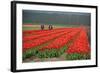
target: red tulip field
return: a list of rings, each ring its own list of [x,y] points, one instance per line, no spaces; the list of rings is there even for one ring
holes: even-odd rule
[[[90,49],[89,37],[88,37],[86,29],[81,27],[71,27],[67,28],[58,28],[50,30],[24,30],[23,32],[23,36],[22,40],[23,42],[23,46],[22,53],[23,61],[27,61],[27,60],[31,62],[42,61],[47,61],[47,59],[52,59],[56,58],[58,60],[85,60],[90,59],[91,47]],[[37,59],[39,60],[36,60]]]

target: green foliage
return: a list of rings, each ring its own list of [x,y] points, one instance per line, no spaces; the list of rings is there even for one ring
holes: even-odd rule
[[[36,49],[31,49],[23,53],[23,60],[32,56],[33,56],[38,53],[38,50]]]
[[[66,59],[69,60],[79,60],[86,59],[90,59],[90,55],[86,54],[82,54],[75,53],[71,54],[66,54]]]
[[[50,50],[46,49],[43,51],[41,51],[37,48],[33,48],[23,53],[23,60],[27,58],[29,58],[33,56],[43,59],[43,58],[47,58],[60,57],[63,53],[64,55],[65,50],[69,49],[66,47],[68,46],[64,46],[58,49],[52,49]],[[75,53],[71,54],[66,54],[66,60],[79,60],[86,59],[84,60],[89,59],[90,59],[90,54],[82,54]]]
[[[36,56],[40,58],[49,58],[58,57],[62,55],[65,51],[67,48],[66,46],[63,47],[58,49],[54,49],[54,48],[50,50],[46,49],[45,51],[38,51],[38,53],[34,56]]]
[[[53,49],[50,50],[46,49],[44,51],[40,51],[38,48],[34,48],[27,51],[23,53],[23,60],[32,56],[35,56],[39,58],[49,58],[58,57],[62,55],[65,51],[67,48],[68,47],[64,46],[58,49],[53,48]]]

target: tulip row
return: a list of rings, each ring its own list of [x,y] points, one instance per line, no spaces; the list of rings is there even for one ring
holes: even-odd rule
[[[79,59],[77,60],[82,59],[90,58],[90,47],[88,39],[86,30],[82,28],[64,28],[62,29],[56,29],[55,31],[55,29],[47,31],[43,30],[40,31],[42,31],[39,35],[37,30],[37,32],[34,32],[38,35],[34,36],[36,35],[32,36],[28,36],[31,37],[35,37],[38,39],[28,39],[29,42],[25,41],[23,43],[23,59],[29,58],[30,57],[34,55],[35,56],[41,58],[47,58],[58,57],[62,55],[64,52],[66,55],[67,61],[68,59],[72,60]],[[38,46],[42,45],[45,44],[47,45],[45,45],[40,48],[35,48]],[[71,44],[69,46],[68,44],[71,40]],[[45,43],[49,42],[48,44]],[[51,42],[49,41],[52,40]]]
[[[52,35],[57,34],[58,34],[65,31],[68,31],[68,29],[62,29],[64,30],[59,29],[61,30],[50,31],[46,32],[44,31],[43,33],[36,35],[27,36],[23,36],[23,42],[33,40],[37,38],[44,37],[54,34]],[[71,30],[70,28],[69,30]]]
[[[53,34],[49,36],[43,37],[33,40],[30,42],[23,42],[23,50],[25,50],[38,46],[47,42],[51,40],[59,37],[72,31],[68,29],[68,30],[65,31],[61,33],[55,34]]]
[[[63,29],[63,30],[67,28],[57,28],[59,29],[47,30],[31,30],[23,31],[23,36],[27,35],[31,36],[29,35],[35,35],[33,34],[37,35],[41,34],[48,33],[55,31],[58,31]]]
[[[90,48],[88,38],[86,33],[84,29],[82,30],[81,31],[81,32],[77,39],[76,39],[66,52],[69,54],[77,53],[81,54],[84,53],[82,54],[86,53],[89,53],[90,52]]]
[[[76,36],[75,35],[79,33],[80,29],[78,29],[74,31],[63,35],[60,37],[54,40],[53,42],[46,46],[41,49],[41,50],[50,49],[59,49],[65,45],[71,40],[74,39],[72,38]]]
[[[51,42],[50,43],[48,46],[45,46],[39,49],[38,49],[34,47],[33,48],[26,51],[23,56],[23,59],[30,57],[33,55],[38,57],[41,58],[47,58],[58,57],[62,54],[64,53],[67,48],[67,45],[66,45],[73,37],[74,39],[74,36],[78,34],[79,31],[80,33],[80,29],[75,30],[77,29],[74,30],[76,31],[70,32],[68,34],[68,31],[64,31],[67,33],[65,33],[61,36],[55,39]],[[59,34],[60,34],[60,33],[59,32]],[[40,39],[39,38],[39,40],[40,40]],[[42,42],[42,44],[43,44],[43,43]]]

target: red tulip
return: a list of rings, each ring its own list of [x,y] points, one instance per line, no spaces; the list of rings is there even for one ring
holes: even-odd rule
[[[73,43],[66,52],[69,54],[74,53],[89,53],[90,52],[90,48],[88,38],[85,30],[84,29],[79,33],[81,34],[77,37],[76,41],[75,39]]]

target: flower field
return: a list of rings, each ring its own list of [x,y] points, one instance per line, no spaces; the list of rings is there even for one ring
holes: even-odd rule
[[[86,29],[85,29],[81,27],[76,27],[78,28],[74,27],[76,28],[60,28],[49,30],[31,30],[23,31],[23,40],[22,38],[23,44],[23,52],[22,50],[23,54],[22,52],[23,56],[22,54],[23,58],[23,61],[27,59],[29,59],[32,61],[34,61],[34,58],[38,58],[42,61],[44,59],[61,58],[63,55],[63,60],[77,60],[90,59],[90,52],[91,54],[90,44],[88,38]],[[31,59],[29,58],[33,58]]]

